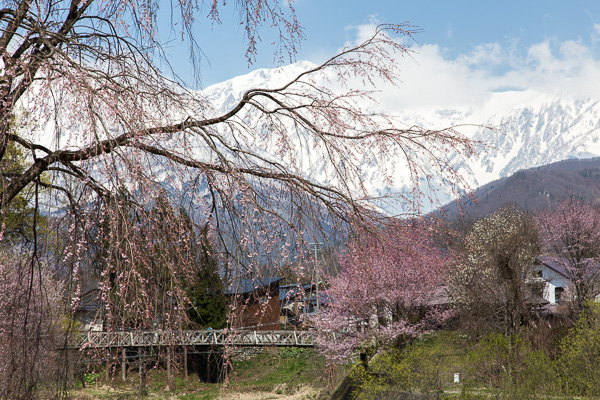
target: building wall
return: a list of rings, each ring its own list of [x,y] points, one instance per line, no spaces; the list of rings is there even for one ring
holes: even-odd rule
[[[543,296],[545,300],[549,301],[552,304],[556,304],[556,288],[564,288],[566,291],[570,283],[567,278],[548,267],[544,265],[538,265],[535,269],[541,271],[542,275],[541,278],[546,282],[545,284]],[[563,296],[567,295],[567,293],[564,293]]]
[[[253,296],[249,298],[246,306],[240,304],[236,310],[241,310],[241,314],[236,317],[234,321],[234,327],[239,329],[256,330],[279,330],[280,303],[278,293],[278,288],[270,291],[270,299],[268,295],[258,296]],[[239,301],[244,302],[241,298]]]

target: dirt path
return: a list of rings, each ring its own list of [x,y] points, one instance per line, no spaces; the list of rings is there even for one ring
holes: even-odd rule
[[[215,394],[215,400],[312,400],[317,399],[320,390],[307,386],[303,386],[293,393],[285,393],[284,387],[280,389],[276,388],[270,392],[261,392],[257,391],[251,392],[240,392],[233,390],[227,390],[220,395]],[[134,400],[140,398],[134,389],[117,389],[106,386],[102,386],[98,388],[83,390],[77,390],[72,393],[73,399],[80,400],[93,400],[98,398]],[[166,393],[152,393],[143,398],[150,400],[176,400],[180,397]],[[193,396],[200,393],[191,390],[188,394]],[[180,396],[186,395],[181,392]]]
[[[311,387],[303,386],[294,393],[292,394],[286,394],[280,391],[276,390],[272,392],[249,392],[245,393],[235,392],[230,392],[225,394],[220,398],[223,400],[310,400],[318,398],[319,391]]]

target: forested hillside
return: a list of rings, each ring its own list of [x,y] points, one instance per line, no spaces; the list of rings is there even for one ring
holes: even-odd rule
[[[461,215],[461,212],[470,219],[476,219],[490,214],[507,203],[514,204],[527,211],[535,211],[555,208],[559,201],[568,197],[572,194],[584,202],[597,204],[600,200],[600,158],[582,159],[573,159],[562,161],[539,167],[532,168],[519,171],[508,177],[491,182],[475,190],[471,196],[463,197],[460,201],[447,204],[442,209],[450,220],[454,220]]]

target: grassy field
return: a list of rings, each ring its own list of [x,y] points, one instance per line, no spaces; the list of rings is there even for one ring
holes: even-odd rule
[[[190,375],[188,380],[184,380],[181,373],[176,376],[174,392],[168,390],[166,373],[158,367],[147,374],[148,399],[207,400],[213,399],[232,400],[316,400],[320,394],[336,395],[341,398],[350,391],[359,400],[382,399],[399,399],[402,393],[416,394],[413,399],[432,399],[437,398],[461,400],[499,399],[506,400],[538,400],[598,399],[594,391],[596,386],[582,386],[581,380],[589,375],[589,384],[600,384],[596,367],[587,375],[582,375],[587,371],[581,362],[565,363],[561,355],[552,357],[541,349],[536,348],[531,340],[517,336],[510,339],[504,335],[492,333],[476,338],[454,332],[441,332],[423,337],[402,348],[391,348],[380,352],[371,359],[367,368],[358,361],[337,371],[337,377],[328,376],[325,360],[315,349],[287,348],[268,348],[255,355],[238,356],[224,383],[203,383],[197,375]],[[118,400],[138,398],[138,374],[131,373],[127,382],[121,382],[119,375],[111,382],[104,382],[102,373],[85,388],[78,387],[72,393],[75,400],[101,399]],[[571,351],[576,357],[582,352]]]
[[[157,369],[149,372],[147,376],[148,395],[144,399],[195,400],[228,399],[248,399],[311,400],[317,398],[319,393],[326,385],[324,374],[325,360],[313,349],[287,348],[270,348],[244,361],[233,361],[234,369],[227,374],[226,383],[202,383],[197,375],[190,374],[188,380],[183,380],[183,374],[175,375],[175,392],[168,391],[166,371]],[[139,379],[137,374],[131,373],[126,382],[122,382],[119,376],[109,382],[103,381],[104,374],[86,375],[88,383],[84,389],[80,383],[72,392],[73,398],[77,400],[105,399],[110,400],[140,399],[138,392]]]

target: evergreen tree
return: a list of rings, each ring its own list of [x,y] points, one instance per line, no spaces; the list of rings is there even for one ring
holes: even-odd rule
[[[208,238],[207,232],[203,230],[198,241],[196,237],[191,219],[184,209],[180,209],[180,217],[184,225],[186,225],[190,240],[196,245],[198,267],[195,281],[188,288],[188,296],[190,303],[190,307],[188,311],[188,317],[193,324],[220,330],[226,326],[227,306],[227,297],[225,293],[222,280],[219,271],[219,263],[215,251]]]
[[[211,255],[207,249],[208,245],[202,244],[203,261],[198,271],[198,278],[196,284],[190,287],[188,295],[192,306],[188,314],[191,321],[205,327],[210,327],[216,329],[221,329],[226,326],[227,298],[224,292],[223,284],[220,276],[218,272],[218,264],[215,258]]]
[[[0,215],[0,243],[10,246],[18,244],[25,245],[33,241],[33,228],[36,211],[31,202],[34,193],[32,184],[28,189],[21,192],[15,198],[3,211]],[[10,142],[7,147],[5,156],[0,163],[0,188],[10,184],[13,178],[18,176],[26,170],[27,166],[25,154],[21,148],[17,146],[14,142]],[[38,235],[40,231],[39,228],[44,229],[47,225],[47,218],[39,215],[38,211],[37,220]]]

